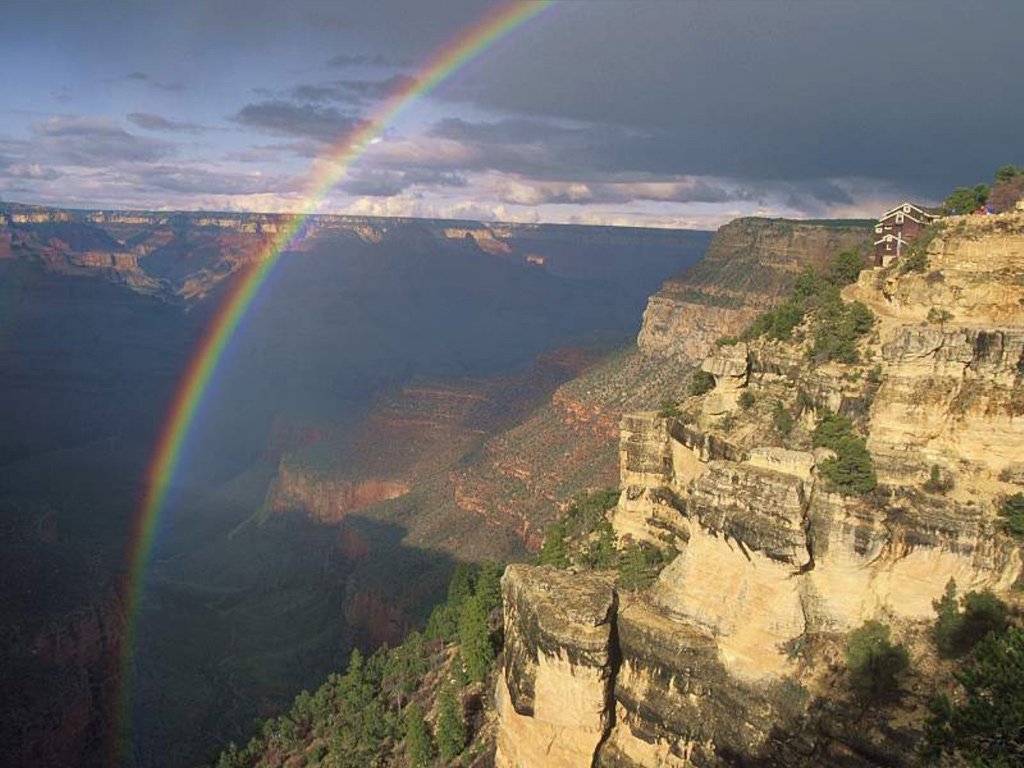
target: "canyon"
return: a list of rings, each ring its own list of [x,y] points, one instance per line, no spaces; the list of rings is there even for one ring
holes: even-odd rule
[[[310,218],[283,256],[223,362],[176,478],[174,504],[160,531],[138,615],[130,757],[137,765],[194,765],[225,740],[249,732],[253,717],[269,715],[339,665],[349,649],[398,642],[442,594],[458,547],[471,544],[483,552],[523,551],[515,535],[496,537],[469,513],[447,530],[413,485],[439,487],[455,461],[544,401],[556,387],[635,334],[643,304],[664,278],[697,261],[711,235],[705,233],[328,216]],[[292,220],[263,214],[65,210],[0,202],[0,496],[3,547],[4,709],[2,762],[39,765],[103,765],[110,754],[119,666],[117,646],[127,621],[123,591],[125,556],[149,458],[180,375],[223,299]]]

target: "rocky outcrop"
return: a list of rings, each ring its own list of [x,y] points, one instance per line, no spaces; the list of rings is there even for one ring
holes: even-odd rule
[[[923,728],[930,682],[922,672],[903,701],[898,727],[885,720],[854,719],[840,661],[844,634],[870,619],[885,621],[905,637],[929,637],[934,603],[952,577],[961,591],[988,589],[1009,599],[1024,565],[1020,543],[1005,533],[995,511],[1002,497],[1021,488],[1024,447],[1024,215],[946,221],[928,247],[926,271],[869,270],[843,296],[865,302],[877,314],[876,328],[859,342],[860,363],[810,363],[810,328],[798,328],[791,342],[757,340],[712,349],[701,365],[716,381],[711,393],[682,399],[672,410],[627,414],[620,425],[621,498],[611,520],[620,540],[674,546],[679,552],[648,589],[617,594],[613,628],[618,664],[612,669],[614,704],[605,712],[612,725],[591,764],[603,766],[906,765]],[[826,408],[846,415],[868,447],[880,486],[866,495],[841,495],[822,468],[835,454],[812,445],[811,432]],[[528,635],[532,596],[541,592],[549,605],[565,587],[546,571],[519,569],[514,579],[532,584],[505,619],[508,636]],[[539,738],[542,731],[520,719],[517,734],[521,741]],[[523,670],[506,662],[504,686],[518,686]],[[941,489],[923,486],[933,465],[947,481]],[[775,419],[788,413],[792,425],[781,430]]]
[[[616,657],[614,624],[616,596],[607,577],[566,573],[547,568],[509,566],[502,580],[505,627],[509,628],[505,642],[504,673],[500,676],[496,695],[500,719],[496,761],[499,766],[567,768],[590,764],[611,725],[611,695]]]
[[[286,461],[281,463],[278,475],[268,491],[266,506],[268,512],[275,513],[302,511],[318,522],[330,524],[339,522],[349,513],[372,506],[382,501],[398,498],[408,492],[409,488],[405,481],[389,479],[372,479],[357,481],[333,477],[292,465]]]
[[[649,301],[637,342],[644,355],[659,357],[676,355],[697,363],[707,354],[716,339],[741,332],[756,315],[780,301],[789,291],[798,275],[808,266],[820,268],[841,251],[866,249],[872,231],[871,222],[805,222],[777,219],[743,218],[724,225],[715,235],[704,259],[680,277],[669,280]]]

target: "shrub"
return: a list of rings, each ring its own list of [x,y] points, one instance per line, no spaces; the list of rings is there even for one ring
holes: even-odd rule
[[[991,632],[1003,633],[1009,625],[1009,610],[1007,605],[990,591],[970,592],[963,598],[963,608],[961,612],[956,596],[956,583],[951,578],[946,587],[943,597],[933,602],[937,617],[933,632],[937,648],[943,657],[959,657],[972,649]]]
[[[774,340],[789,340],[792,336],[792,332],[803,320],[805,312],[804,306],[798,300],[790,300],[781,304],[772,310],[761,315],[745,330],[741,337],[744,340],[751,340],[765,335]]]
[[[959,763],[990,768],[1008,768],[1024,764],[1024,684],[1024,630],[1014,628],[1005,634],[990,634],[978,644],[971,656],[955,675],[963,690],[962,699],[956,702],[945,696],[940,697],[931,704],[932,716],[927,726],[924,755],[932,765],[941,754],[959,757]]]
[[[994,178],[996,182],[1005,182],[1024,174],[1024,168],[1011,164],[1001,166],[995,173]]]
[[[740,338],[733,336],[724,336],[719,338],[714,342],[717,347],[731,346],[740,343]]]
[[[832,281],[838,285],[845,285],[850,284],[856,281],[864,266],[864,261],[859,253],[846,251],[839,254],[832,266],[830,274]]]
[[[1018,492],[1005,498],[1000,507],[999,514],[1004,520],[1004,526],[1006,530],[1014,536],[1024,538],[1024,493]]]
[[[681,416],[682,412],[677,403],[671,400],[663,400],[660,406],[658,413],[659,417],[664,418],[676,418]]]
[[[837,455],[821,462],[818,468],[821,473],[841,495],[860,495],[868,493],[877,487],[877,477],[872,464],[870,455],[862,438],[852,435],[839,438],[833,449]]]
[[[953,319],[953,314],[944,308],[933,307],[929,309],[926,320],[930,323],[934,323],[943,326],[950,320]]]
[[[786,438],[790,436],[794,427],[794,418],[781,402],[777,402],[773,405],[772,418],[772,422],[775,429],[781,437]]]
[[[738,399],[738,404],[745,410],[752,408],[756,400],[754,394],[746,388],[740,395]]]
[[[844,303],[837,297],[821,305],[819,309],[812,327],[813,344],[810,353],[813,358],[823,361],[832,360],[848,364],[857,362],[859,355],[856,344],[858,338],[869,332],[874,325],[875,319],[873,312],[861,302]]]
[[[628,590],[638,590],[650,586],[655,580],[661,569],[676,556],[677,552],[671,549],[667,551],[651,546],[642,544],[631,543],[621,551],[619,558],[617,584],[621,587]]]
[[[539,564],[565,568],[573,564],[591,567],[612,567],[615,562],[609,562],[609,551],[615,553],[615,540],[614,533],[605,515],[618,501],[619,493],[618,489],[603,489],[580,494],[571,503],[562,518],[549,526],[538,558]]]
[[[944,209],[947,214],[969,214],[984,206],[988,198],[989,190],[988,185],[980,184],[972,188],[960,187],[955,189],[944,202]]]
[[[848,417],[826,410],[821,420],[816,426],[812,434],[812,443],[814,447],[823,447],[836,450],[840,438],[853,434],[853,423]]]
[[[860,695],[877,700],[893,696],[898,690],[898,676],[910,665],[905,647],[891,643],[889,627],[877,621],[868,621],[849,635],[846,650],[846,660],[852,688]]]
[[[989,200],[992,209],[996,214],[1014,210],[1018,202],[1024,198],[1024,174],[1020,174],[1013,177],[999,182],[992,189]]]
[[[428,765],[434,756],[434,746],[432,738],[424,718],[422,709],[415,702],[407,708],[405,715],[405,742],[409,763],[412,768],[421,768]]]
[[[538,557],[538,564],[553,566],[557,568],[566,568],[570,565],[566,540],[567,528],[564,521],[560,520],[552,523],[547,527],[544,538]]]
[[[715,377],[710,373],[702,370],[696,372],[691,379],[689,389],[690,395],[699,396],[711,391],[715,386]]]
[[[436,741],[441,758],[448,763],[461,753],[466,746],[468,735],[461,707],[451,686],[446,686],[439,695]]]
[[[951,490],[953,486],[952,478],[943,476],[938,465],[932,465],[928,480],[924,483],[923,488],[926,492],[936,494],[944,494]]]

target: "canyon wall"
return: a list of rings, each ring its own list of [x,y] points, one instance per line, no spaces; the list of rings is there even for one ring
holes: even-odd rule
[[[805,324],[787,341],[758,340],[712,348],[701,365],[716,381],[710,393],[682,398],[672,413],[636,412],[622,419],[620,446],[621,499],[611,518],[619,540],[679,550],[650,587],[638,591],[610,585],[603,573],[562,575],[537,567],[511,567],[504,578],[507,656],[496,694],[500,713],[498,766],[560,765],[633,766],[908,766],[922,737],[935,655],[930,638],[933,604],[953,578],[960,592],[989,589],[1011,602],[1024,564],[1020,543],[1005,532],[996,512],[1004,495],[1021,490],[1024,431],[1024,214],[947,219],[929,243],[923,270],[870,269],[843,292],[846,300],[860,300],[876,313],[874,329],[859,341],[858,363],[811,362],[811,333]],[[845,634],[868,620],[882,620],[911,650],[911,672],[898,713],[864,712],[848,689],[841,659]],[[821,469],[836,454],[813,445],[811,431],[828,410],[845,415],[865,441],[880,482],[870,493],[843,495]],[[640,339],[649,351],[697,352],[680,315]],[[531,709],[529,693],[541,684],[556,700]],[[596,642],[551,638],[559,631],[582,637],[601,629]],[[944,481],[940,490],[926,485],[934,466]],[[779,411],[792,415],[792,430],[778,427]],[[571,606],[572,616],[559,615],[552,606]],[[732,326],[705,335],[734,333]],[[572,743],[571,756],[557,751]]]
[[[650,298],[637,344],[645,355],[660,357],[680,355],[693,361],[700,361],[717,338],[738,334],[758,314],[774,305],[787,294],[796,278],[807,267],[820,268],[841,251],[865,251],[871,239],[873,222],[802,222],[778,219],[741,218],[722,226],[715,235],[704,259],[684,274],[666,282],[660,291]]]

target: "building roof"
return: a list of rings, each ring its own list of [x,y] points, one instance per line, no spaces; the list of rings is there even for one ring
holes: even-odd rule
[[[879,217],[879,222],[893,215],[901,212],[906,213],[904,209],[908,207],[914,211],[925,217],[934,219],[941,215],[940,209],[922,207],[908,201],[905,201],[889,210]]]

